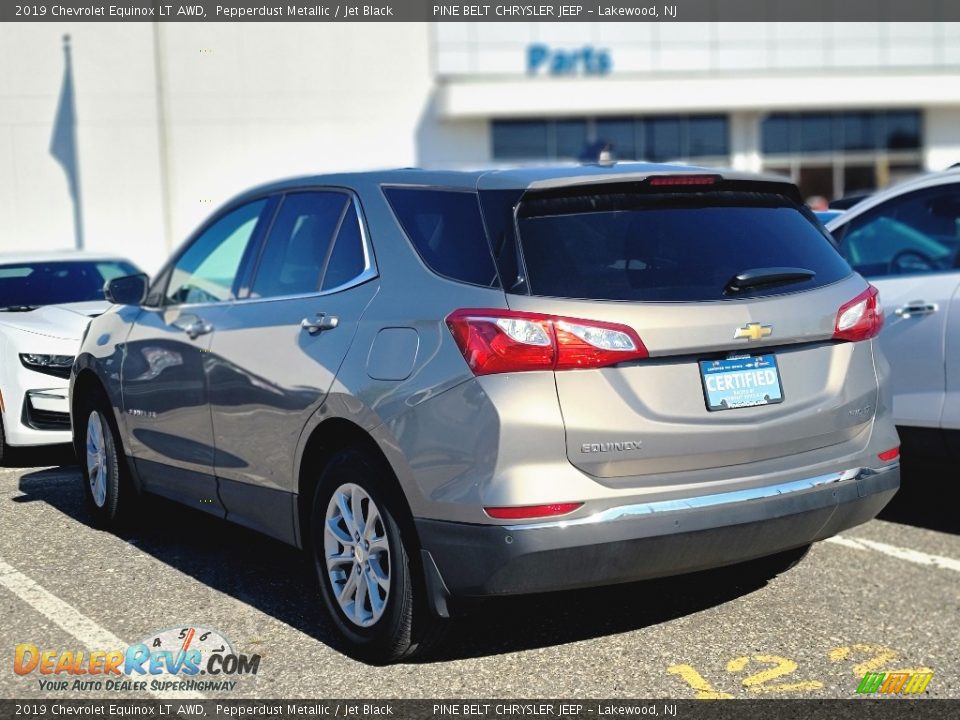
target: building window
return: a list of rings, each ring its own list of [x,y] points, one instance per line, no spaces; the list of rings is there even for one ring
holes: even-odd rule
[[[769,115],[762,123],[763,153],[768,154],[780,154],[857,151],[862,150],[915,150],[921,147],[921,119],[919,111],[873,112],[798,113],[777,113]]]
[[[772,113],[762,121],[761,131],[764,170],[788,175],[808,198],[819,196],[829,199],[871,192],[919,172],[922,167],[922,117],[919,111],[877,111],[799,113]]]
[[[493,158],[497,160],[572,160],[580,158],[589,145],[601,142],[609,145],[615,158],[619,160],[648,160],[658,162],[673,160],[706,159],[719,163],[729,163],[729,119],[722,115],[704,116],[680,116],[612,117],[569,119],[498,120],[492,121],[492,136]]]
[[[493,153],[495,158],[504,159],[526,159],[532,157],[548,157],[556,155],[556,147],[552,148],[549,137],[555,128],[555,122],[543,120],[511,120],[495,122],[493,130]]]

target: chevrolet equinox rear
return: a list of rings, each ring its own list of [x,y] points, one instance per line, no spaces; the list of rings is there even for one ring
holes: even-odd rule
[[[115,521],[152,494],[164,496],[304,548],[312,556],[324,602],[348,652],[373,662],[394,661],[424,648],[457,598],[553,591],[673,575],[794,551],[875,517],[899,487],[899,453],[885,381],[888,369],[873,340],[884,322],[878,293],[846,264],[789,182],[678,166],[635,164],[479,172],[390,171],[298,178],[255,189],[229,202],[192,236],[150,284],[144,275],[115,279],[106,288],[116,306],[90,324],[71,377],[71,415],[91,507],[101,522]]]

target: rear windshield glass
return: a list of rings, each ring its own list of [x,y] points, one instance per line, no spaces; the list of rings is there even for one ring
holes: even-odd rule
[[[654,193],[592,193],[539,196],[528,192],[517,209],[517,227],[524,265],[529,294],[554,297],[638,301],[697,301],[750,297],[805,290],[834,282],[851,274],[851,269],[799,205],[785,197],[760,192]],[[742,273],[773,268],[791,268],[805,271],[794,278],[731,289],[730,280]]]

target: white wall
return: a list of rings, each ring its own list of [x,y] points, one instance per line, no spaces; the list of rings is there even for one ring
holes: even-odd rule
[[[449,79],[443,83],[439,107],[444,117],[450,119],[465,119],[481,117],[537,117],[541,116],[689,112],[714,112],[780,110],[826,110],[924,107],[931,103],[960,105],[960,68],[935,72],[891,71],[880,73],[805,73],[783,77],[766,74],[748,75],[669,77],[663,75],[611,77],[599,79],[581,77],[495,78]]]
[[[71,248],[74,244],[72,209],[65,172],[49,153],[53,124],[65,68],[61,37],[69,32],[72,42],[80,181],[83,204],[86,245],[89,249],[120,252],[146,267],[158,264],[163,256],[158,166],[156,105],[150,24],[17,24],[0,25],[0,218],[0,251]]]
[[[73,25],[23,24],[0,26],[0,217],[0,251],[73,246],[72,212],[65,174],[48,151],[63,71],[61,34],[72,34],[82,200],[87,248],[123,253],[149,271],[155,271],[173,248],[218,205],[245,188],[282,177],[347,169],[416,165],[421,159],[417,143],[434,121],[428,114],[433,83],[429,63],[429,28],[422,24],[218,23],[214,24],[78,23]],[[453,128],[424,156],[431,160],[459,147],[464,162],[477,157],[477,142],[465,142],[461,129]]]
[[[276,24],[222,23],[160,26],[160,42],[165,89],[173,236],[177,242],[217,205],[236,192],[270,180],[292,175],[417,164],[416,131],[431,91],[427,26],[417,24],[348,24],[292,23]]]

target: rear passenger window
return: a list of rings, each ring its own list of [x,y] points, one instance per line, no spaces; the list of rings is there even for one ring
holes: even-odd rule
[[[450,279],[481,286],[498,287],[499,283],[487,241],[477,195],[471,192],[392,187],[383,190],[404,231],[427,266],[436,273]]]
[[[360,227],[360,221],[353,203],[351,203],[341,223],[324,275],[321,290],[329,290],[345,285],[360,275],[366,269],[366,261]]]
[[[289,193],[283,200],[265,245],[251,289],[251,296],[262,298],[312,293],[319,290],[324,264],[334,235],[350,204],[348,196],[341,192],[318,192]]]

